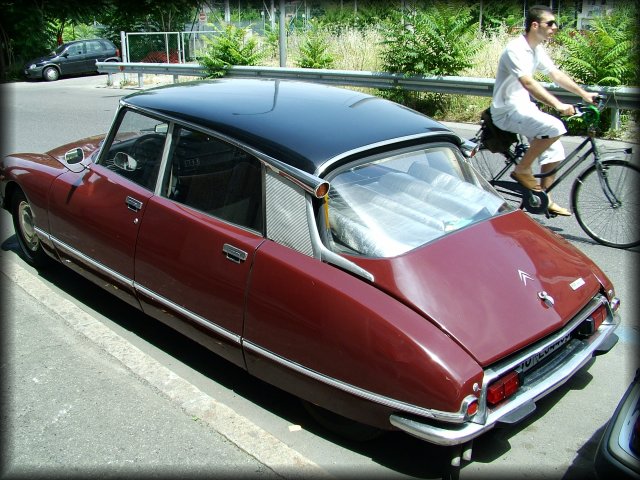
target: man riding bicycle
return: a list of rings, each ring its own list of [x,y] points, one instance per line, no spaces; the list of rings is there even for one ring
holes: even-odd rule
[[[546,74],[559,86],[582,97],[587,103],[595,104],[598,93],[586,91],[566,74],[558,69],[545,51],[543,44],[556,33],[558,26],[552,9],[546,6],[534,6],[529,9],[525,23],[525,34],[510,41],[500,56],[491,106],[491,114],[494,124],[501,129],[526,136],[530,144],[520,163],[514,169],[510,176],[526,188],[532,190],[546,190],[553,182],[555,175],[545,175],[553,170],[559,161],[564,159],[565,154],[561,143],[557,141],[566,131],[563,122],[557,118],[541,111],[531,99],[531,96],[543,103],[557,110],[561,115],[568,116],[575,114],[573,105],[564,103],[544,88],[534,77],[536,70]],[[548,210],[551,214],[570,216],[571,212],[550,200]],[[542,176],[540,186],[532,172],[532,163],[538,157]]]

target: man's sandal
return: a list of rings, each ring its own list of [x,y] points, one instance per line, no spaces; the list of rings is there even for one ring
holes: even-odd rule
[[[562,207],[554,202],[553,202],[548,205],[548,212],[551,214],[563,216],[570,216],[573,214],[569,210],[563,207]]]

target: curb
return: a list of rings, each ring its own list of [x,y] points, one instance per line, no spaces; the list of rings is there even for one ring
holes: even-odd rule
[[[190,416],[197,418],[215,430],[231,442],[283,478],[335,478],[315,463],[300,454],[275,437],[222,403],[217,401],[134,346],[69,300],[60,297],[50,288],[35,276],[18,264],[5,260],[1,267],[4,275],[40,303],[62,318],[66,325],[85,337],[117,360],[135,375],[156,389]]]

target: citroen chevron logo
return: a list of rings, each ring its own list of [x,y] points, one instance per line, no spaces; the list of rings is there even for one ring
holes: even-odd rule
[[[520,279],[526,287],[527,283],[527,279],[532,280],[533,280],[533,277],[532,277],[527,273],[521,270],[518,270],[518,272]]]

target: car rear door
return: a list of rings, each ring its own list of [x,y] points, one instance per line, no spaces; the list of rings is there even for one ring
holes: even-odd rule
[[[135,275],[136,287],[144,310],[236,364],[245,367],[241,349],[246,291],[255,252],[263,241],[262,228],[262,168],[259,161],[242,150],[206,134],[189,129],[175,127],[172,134],[172,145],[167,164],[167,173],[157,195],[148,202],[138,238],[135,260]]]
[[[105,48],[104,44],[98,40],[90,40],[85,42],[86,47],[86,51],[84,65],[84,71],[89,72],[97,71],[96,61],[103,61],[108,57],[108,52]]]

